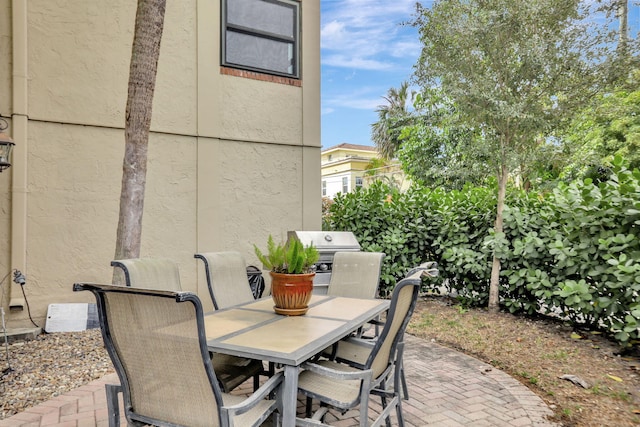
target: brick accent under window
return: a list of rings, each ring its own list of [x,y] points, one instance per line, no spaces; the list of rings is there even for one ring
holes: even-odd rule
[[[221,74],[234,76],[276,83],[300,87],[302,86],[302,81],[300,80],[286,77],[278,76],[262,73],[221,66],[220,69]]]

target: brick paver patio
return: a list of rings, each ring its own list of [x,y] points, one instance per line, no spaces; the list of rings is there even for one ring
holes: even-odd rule
[[[430,342],[407,335],[405,341],[405,367],[410,399],[403,401],[403,413],[407,427],[432,426],[452,427],[481,426],[499,427],[504,426],[555,426],[546,419],[553,413],[540,398],[519,382],[503,372],[473,358]],[[0,421],[0,427],[108,427],[104,384],[118,382],[116,374],[112,374],[6,419]],[[357,411],[350,411],[343,415],[333,412],[325,419],[329,424],[342,427],[357,426]],[[371,412],[375,413],[380,407],[379,401],[374,397],[370,405]],[[239,393],[252,389],[248,381],[245,389],[235,389]],[[299,404],[299,414],[303,414],[303,405]],[[392,424],[397,425],[395,417]],[[123,419],[122,426],[127,426]]]

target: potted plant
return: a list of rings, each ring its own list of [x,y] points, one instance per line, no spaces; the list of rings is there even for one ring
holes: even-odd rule
[[[274,309],[276,313],[286,315],[301,315],[306,313],[313,289],[313,280],[315,276],[314,265],[319,260],[319,252],[313,245],[305,246],[297,239],[290,239],[285,243],[276,243],[270,234],[267,244],[267,250],[265,254],[254,244],[254,248],[256,255],[263,264],[265,269],[270,270],[271,282],[271,294],[275,304]]]

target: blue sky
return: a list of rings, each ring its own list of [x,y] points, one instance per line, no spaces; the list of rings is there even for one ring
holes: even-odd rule
[[[372,145],[369,126],[377,120],[376,108],[385,103],[383,97],[391,87],[399,87],[402,81],[409,79],[420,52],[420,45],[416,28],[401,26],[402,22],[409,21],[415,9],[415,0],[321,0],[321,101],[322,147],[326,148],[343,143]]]
[[[413,17],[416,0],[321,0],[321,140],[324,149],[342,143],[373,145],[370,136],[370,125],[377,120],[376,108],[386,103],[383,98],[390,87],[399,87],[402,81],[410,79],[413,67],[420,53],[421,47],[416,28],[399,25]],[[640,8],[630,1],[629,24],[635,38],[640,23]],[[422,4],[426,6],[433,2],[429,0],[422,0]]]

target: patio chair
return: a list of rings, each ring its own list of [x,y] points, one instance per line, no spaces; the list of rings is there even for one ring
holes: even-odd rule
[[[334,296],[357,298],[376,298],[378,291],[382,264],[385,254],[378,252],[369,252],[339,251],[334,254],[332,265],[332,271],[327,294]],[[366,327],[364,327],[355,332],[356,336],[361,336]],[[374,321],[375,335],[379,332],[376,321]]]
[[[239,252],[232,251],[220,252],[198,253],[193,256],[203,261],[208,288],[213,303],[216,310],[226,308],[253,300],[254,296],[250,286],[244,259]],[[254,389],[258,387],[260,375],[272,376],[275,368],[271,363],[269,369],[265,371],[262,361],[234,356],[215,354],[214,359],[226,365],[224,369],[213,362],[218,372],[223,372],[228,380],[223,382],[223,389],[228,392],[247,379],[253,377]]]
[[[383,409],[372,426],[380,426],[385,419],[389,425],[392,411],[396,410],[399,425],[404,426],[400,396],[400,374],[403,346],[402,338],[415,306],[421,282],[421,276],[427,268],[420,267],[399,282],[394,289],[386,321],[380,334],[371,347],[363,367],[356,367],[329,360],[324,360],[314,363],[305,363],[299,378],[299,392],[307,396],[307,419],[297,419],[297,425],[304,426],[326,425],[322,423],[329,406],[345,411],[360,405],[360,427],[369,426],[368,412],[369,394],[380,395]],[[310,418],[311,399],[320,400],[321,406]]]
[[[225,308],[253,300],[254,296],[251,290],[247,274],[245,260],[240,252],[230,251],[220,252],[199,253],[194,255],[194,257],[203,261],[205,268],[205,273],[209,292],[215,308],[218,309]]]
[[[375,343],[376,337],[372,339],[361,339],[352,337],[338,342],[334,348],[330,358],[339,362],[345,363],[360,368],[364,368],[368,357]],[[433,262],[428,262],[423,264],[417,269],[410,270],[407,274],[408,277],[415,273],[419,268],[422,272],[422,276],[433,277],[438,276],[437,263]],[[409,396],[402,359],[397,362],[397,368],[400,374],[401,385],[403,392],[403,399],[408,400]]]
[[[121,268],[124,273],[126,286],[131,286],[148,289],[181,290],[179,271],[177,264],[173,261],[169,259],[159,258],[137,258],[129,259],[115,260],[111,262],[111,266]]]
[[[221,391],[210,358],[205,335],[202,306],[199,298],[193,293],[146,289],[109,285],[78,283],[73,286],[74,291],[91,291],[96,298],[102,334],[106,347],[122,385],[125,417],[130,425],[177,426],[259,426],[274,412],[274,425],[280,421],[276,412],[276,401],[264,399],[282,383],[282,375],[275,375],[249,397],[230,395]],[[119,411],[110,409],[109,426],[119,426]]]
[[[115,260],[111,262],[112,266],[121,268],[124,272],[126,286],[132,286],[138,288],[181,291],[181,287],[178,266],[173,260],[161,258],[137,258],[133,259]],[[259,375],[263,370],[262,364],[240,357],[216,353],[212,355],[212,362],[217,373],[217,377],[224,391],[229,392],[250,378],[254,378],[253,385],[255,390],[259,387]]]
[[[328,295],[357,298],[376,298],[379,284],[382,262],[385,254],[378,252],[362,252],[344,251],[334,253],[332,265],[332,271],[329,286],[327,292]]]

